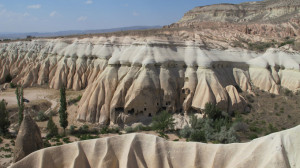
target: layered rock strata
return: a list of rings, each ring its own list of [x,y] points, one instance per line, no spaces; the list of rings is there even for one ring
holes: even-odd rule
[[[53,167],[76,167],[80,168],[99,167],[137,167],[162,167],[166,168],[171,167],[177,168],[186,167],[201,167],[205,168],[214,167],[233,168],[231,167],[246,168],[252,167],[259,168],[271,167],[274,168],[295,168],[300,167],[300,162],[299,157],[300,153],[300,126],[288,130],[272,134],[265,137],[259,138],[247,143],[221,145],[223,144],[208,144],[192,142],[171,142],[155,136],[147,134],[130,134],[106,138],[77,142],[56,147],[47,148],[33,153],[11,166],[11,168],[34,167],[52,168]]]
[[[220,4],[196,7],[184,14],[184,15],[180,21],[164,27],[167,28],[189,28],[195,31],[201,31],[207,34],[208,33],[216,38],[216,39],[234,42],[234,41],[238,41],[241,43],[246,42],[254,42],[261,41],[259,42],[270,41],[283,41],[279,38],[292,38],[299,39],[300,31],[300,4],[298,0],[263,0],[265,1],[249,2],[238,4]]]
[[[58,39],[41,39],[0,44],[0,80],[2,84],[8,74],[13,76],[13,83],[21,84],[25,87],[46,84],[51,88],[58,89],[63,85],[70,89],[77,90],[86,89],[79,104],[78,120],[104,124],[115,123],[121,124],[131,122],[141,118],[155,115],[157,111],[163,109],[175,112],[201,111],[207,102],[215,103],[224,110],[231,111],[243,111],[245,105],[244,98],[239,95],[240,90],[250,92],[253,86],[275,94],[279,93],[280,86],[295,91],[300,88],[300,80],[299,65],[300,61],[299,52],[291,50],[275,49],[270,49],[264,53],[258,53],[242,49],[206,49],[202,40],[195,40],[183,41],[159,37],[112,37],[97,37],[80,39],[76,38]]]

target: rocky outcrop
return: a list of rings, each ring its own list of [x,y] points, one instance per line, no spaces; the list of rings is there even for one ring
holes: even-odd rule
[[[298,0],[290,0],[286,1],[276,0],[263,0],[265,1],[250,2],[238,4],[220,4],[197,7],[185,13],[181,20],[170,25],[164,26],[164,28],[188,28],[197,31],[205,32],[207,38],[212,38],[220,40],[225,40],[230,43],[235,43],[237,40],[239,43],[248,42],[262,42],[267,41],[271,42],[278,41],[283,42],[282,38],[299,38],[300,34],[300,4]]]
[[[265,137],[259,138],[247,143],[221,145],[223,144],[208,144],[192,142],[171,142],[155,136],[147,134],[130,134],[106,138],[77,142],[61,146],[43,149],[32,154],[11,166],[11,168],[32,167],[41,167],[45,168],[60,167],[78,167],[82,168],[93,167],[137,167],[179,167],[214,167],[233,168],[231,167],[247,168],[251,167],[260,168],[270,167],[275,168],[295,168],[300,166],[299,154],[300,150],[300,137],[299,135],[300,127],[298,127],[269,135]]]
[[[17,162],[25,157],[31,153],[43,148],[43,142],[42,140],[40,131],[37,125],[36,124],[29,115],[25,115],[21,125],[17,136],[15,145],[14,150],[13,158],[13,162]]]
[[[198,7],[197,7],[190,11],[185,14],[183,18],[178,22],[180,23],[184,22],[199,21],[197,22],[206,21],[225,22],[248,23],[252,22],[259,23],[273,23],[286,22],[290,20],[291,18],[295,18],[299,17],[300,13],[300,2],[297,0],[288,0],[284,1],[280,0],[265,0],[263,1],[249,2],[238,4],[220,4]]]
[[[153,116],[160,110],[165,110],[185,113],[202,110],[207,102],[216,103],[221,109],[229,111],[236,110],[243,111],[245,106],[244,99],[239,95],[239,91],[251,92],[253,85],[269,92],[277,94],[281,86],[294,91],[300,89],[299,52],[291,50],[275,49],[270,49],[263,53],[258,53],[242,49],[206,49],[202,41],[188,41],[172,40],[161,37],[126,37],[100,37],[81,39],[74,38],[66,39],[39,39],[28,42],[16,42],[0,44],[0,73],[0,79],[4,81],[6,74],[10,74],[14,77],[12,82],[21,84],[25,87],[30,86],[48,84],[50,88],[59,89],[63,84],[69,89],[77,90],[86,89],[79,104],[78,120],[104,124],[114,123],[122,124]]]

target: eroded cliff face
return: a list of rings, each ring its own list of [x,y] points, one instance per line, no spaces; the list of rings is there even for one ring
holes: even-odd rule
[[[297,0],[263,0],[265,1],[249,2],[238,4],[220,4],[196,7],[184,14],[181,20],[164,28],[191,28],[196,30],[207,31],[213,34],[222,34],[217,36],[218,39],[222,39],[222,36],[226,36],[227,33],[231,36],[226,38],[231,39],[238,36],[235,40],[242,41],[247,40],[252,41],[256,38],[263,37],[267,40],[276,40],[279,38],[289,37],[294,38],[299,38],[300,34],[300,2]],[[253,35],[248,38],[241,34]],[[243,40],[237,40],[239,39],[245,39]]]
[[[174,112],[180,112],[201,111],[207,102],[216,103],[221,109],[229,111],[243,111],[245,107],[245,102],[243,97],[239,95],[240,91],[250,92],[253,86],[269,92],[277,94],[281,86],[294,91],[300,89],[300,78],[299,67],[300,59],[299,52],[290,50],[278,49],[270,49],[263,53],[258,53],[242,49],[206,49],[201,40],[172,40],[160,37],[145,37],[126,36],[122,37],[97,37],[80,39],[74,38],[50,39],[39,39],[31,41],[4,43],[0,44],[0,80],[2,84],[9,73],[13,76],[13,83],[21,84],[25,87],[36,85],[48,84],[51,88],[58,89],[63,85],[70,89],[77,90],[86,89],[79,104],[78,120],[104,124],[120,124],[133,122],[145,117],[154,116],[159,110],[164,109]]]
[[[194,21],[199,21],[197,22],[206,21],[229,22],[234,23],[232,22],[243,23],[249,23],[253,22],[258,23],[273,23],[286,22],[290,20],[291,18],[295,18],[299,17],[300,9],[300,2],[297,0],[284,0],[286,1],[278,0],[265,0],[263,1],[249,2],[238,4],[220,4],[205,6],[197,7],[191,10],[185,14],[183,18],[178,22],[180,23]]]

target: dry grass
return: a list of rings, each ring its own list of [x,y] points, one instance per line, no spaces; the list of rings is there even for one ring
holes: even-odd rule
[[[276,95],[256,89],[255,88],[254,92],[257,96],[253,96],[246,94],[248,93],[243,93],[243,96],[247,99],[248,103],[252,108],[251,112],[248,114],[244,114],[242,115],[244,122],[249,125],[250,131],[242,134],[243,139],[246,140],[253,139],[248,137],[252,135],[264,136],[272,132],[275,132],[291,128],[300,125],[300,95],[291,93],[287,94],[284,89],[281,90],[280,95]]]

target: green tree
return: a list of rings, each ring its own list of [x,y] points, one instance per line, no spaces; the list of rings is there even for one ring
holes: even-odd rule
[[[49,120],[47,124],[47,128],[48,132],[47,137],[50,138],[58,135],[58,129],[56,125],[53,121],[52,116],[49,118]]]
[[[60,120],[59,120],[61,128],[62,126],[64,130],[64,134],[65,133],[65,129],[68,125],[68,119],[67,121],[68,116],[67,109],[66,94],[66,89],[63,85],[60,90],[60,105],[59,114]]]
[[[21,124],[23,119],[24,105],[23,89],[23,87],[17,86],[16,89],[15,93],[16,95],[18,106],[19,107],[18,114],[18,122],[20,126]]]
[[[3,99],[0,103],[0,134],[3,134],[4,135],[8,133],[8,129],[10,125],[10,122],[8,118],[8,113],[6,109],[6,103]]]
[[[158,131],[159,132],[163,133],[168,130],[173,128],[175,124],[174,119],[171,114],[166,111],[162,111],[161,114],[157,115],[153,117],[153,121],[152,125],[153,129]]]
[[[211,103],[207,103],[206,102],[204,111],[205,117],[209,117],[207,118],[215,120],[222,118],[223,118],[222,113],[222,111],[218,108],[217,107],[217,106]]]

